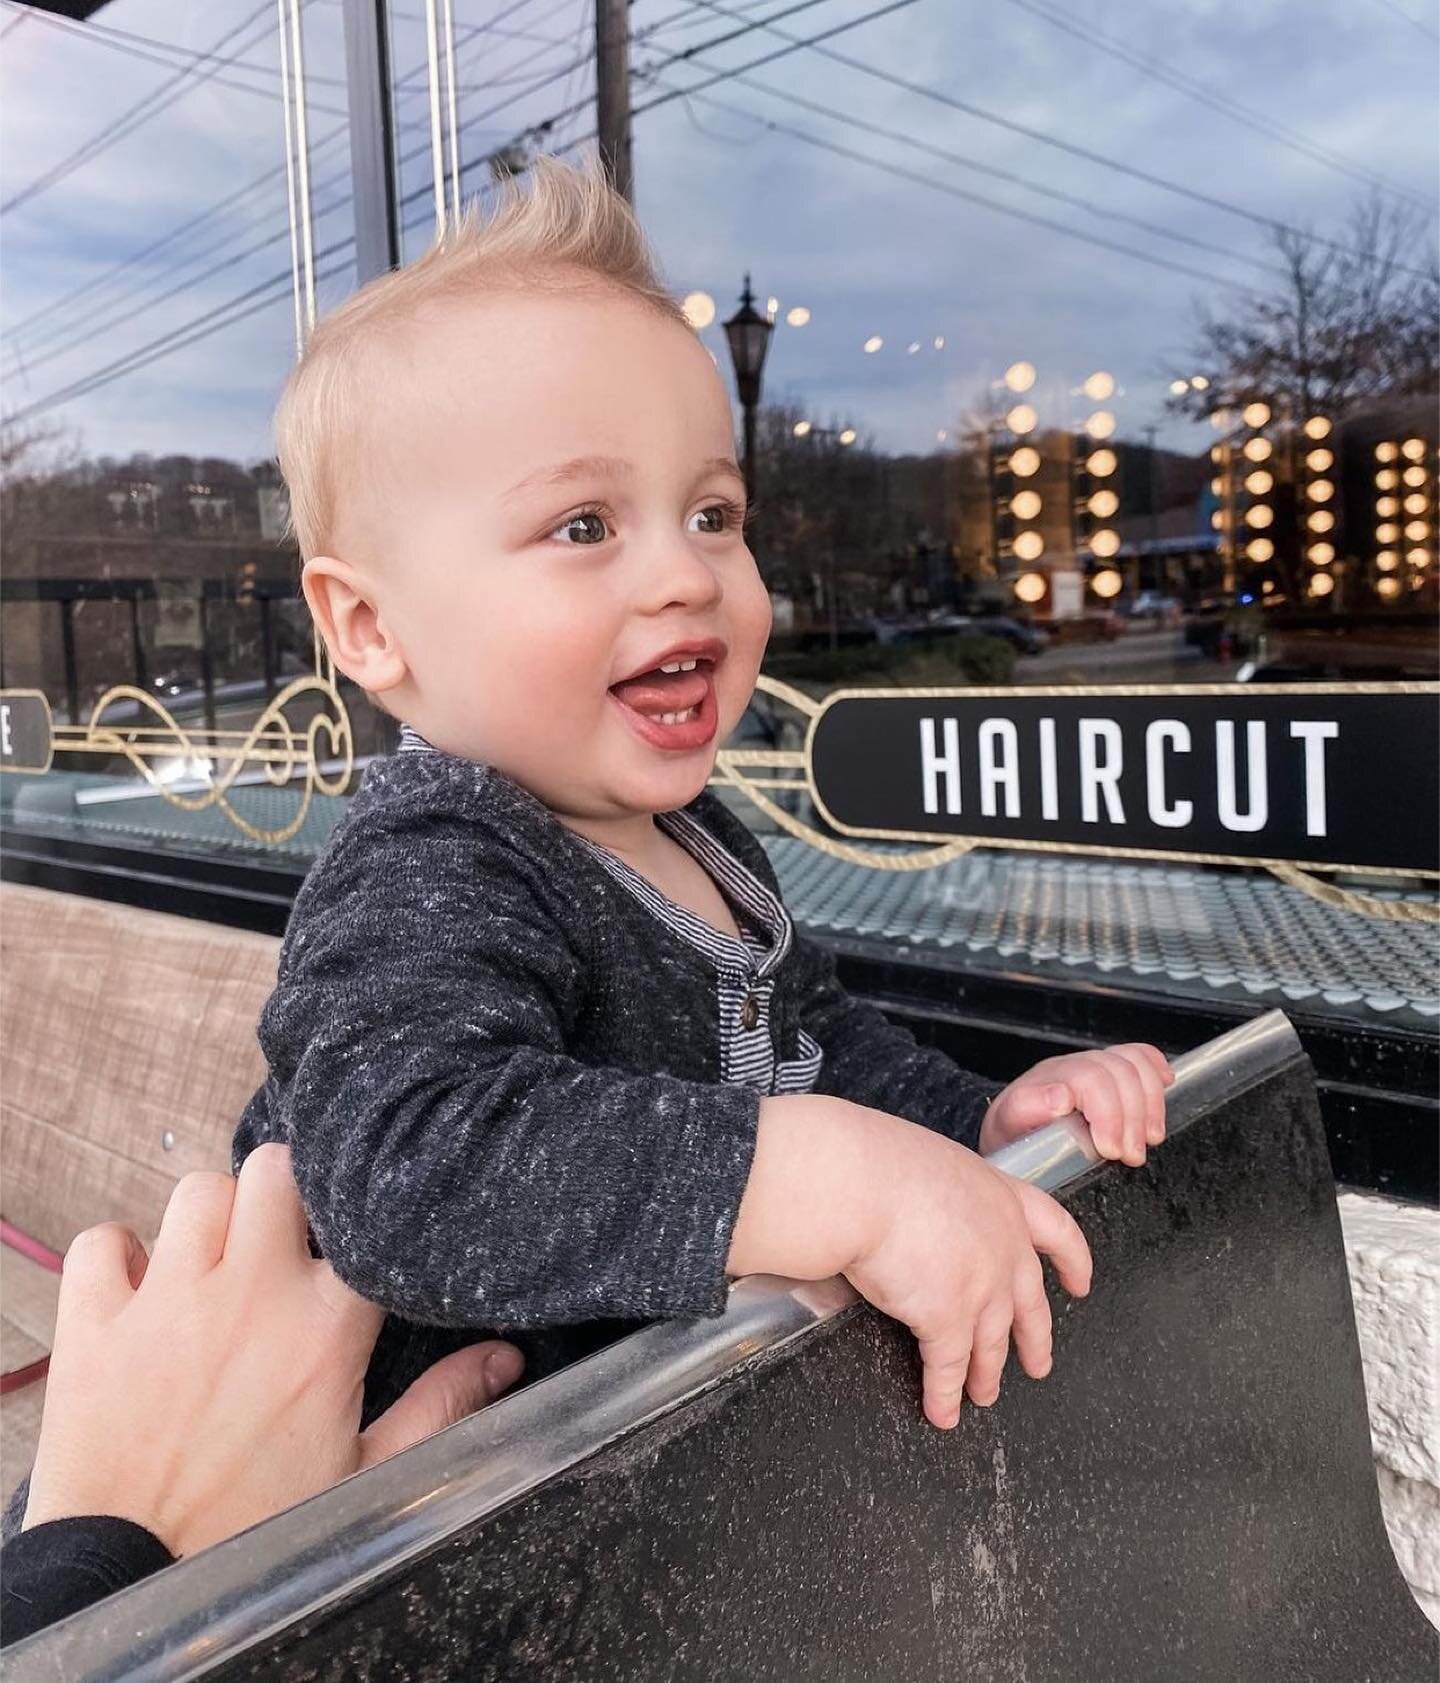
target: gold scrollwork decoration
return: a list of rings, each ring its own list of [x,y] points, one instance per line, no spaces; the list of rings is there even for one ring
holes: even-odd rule
[[[130,762],[156,795],[178,809],[193,813],[215,808],[243,835],[263,845],[278,845],[292,838],[303,824],[315,794],[343,795],[354,768],[353,734],[348,712],[333,680],[317,673],[294,680],[276,695],[245,730],[191,729],[182,724],[152,695],[132,685],[115,685],[98,700],[86,725],[55,728],[56,750],[121,756]],[[303,778],[296,810],[284,825],[268,829],[245,818],[229,797],[239,775],[248,767],[257,768],[272,787],[281,788]],[[176,787],[156,766],[177,759],[216,767],[214,776],[193,794]],[[120,702],[133,703],[156,724],[116,723],[105,715]],[[323,707],[299,726],[288,719],[286,710],[305,699],[319,699]]]

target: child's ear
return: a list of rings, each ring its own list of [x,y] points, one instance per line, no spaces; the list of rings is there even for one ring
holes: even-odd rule
[[[302,589],[315,622],[336,666],[364,690],[378,695],[396,687],[408,677],[408,665],[375,600],[372,587],[360,572],[348,563],[330,556],[310,558],[302,570]]]

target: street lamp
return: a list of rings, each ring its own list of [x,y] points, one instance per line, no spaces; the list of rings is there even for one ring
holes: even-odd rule
[[[773,323],[754,308],[750,276],[747,272],[739,308],[735,315],[723,324],[733,363],[737,390],[743,413],[744,437],[743,469],[748,499],[753,502],[755,495],[754,463],[755,453],[755,413],[760,400],[762,375]]]

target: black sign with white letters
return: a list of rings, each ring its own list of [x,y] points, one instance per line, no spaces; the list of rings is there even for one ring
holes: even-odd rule
[[[1223,689],[961,691],[928,695],[911,692],[841,692],[828,698],[811,725],[808,764],[823,816],[845,834],[921,838],[967,837],[989,842],[1324,866],[1435,871],[1440,863],[1440,685],[1234,686]]]
[[[0,770],[44,772],[49,769],[52,756],[52,717],[47,699],[41,692],[25,690],[0,690]]]

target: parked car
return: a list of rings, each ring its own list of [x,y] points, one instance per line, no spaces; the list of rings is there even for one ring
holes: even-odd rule
[[[1022,655],[1040,655],[1049,644],[1051,634],[1044,628],[1003,615],[993,614],[946,614],[932,621],[923,630],[922,641],[939,636],[969,634],[993,636],[1006,641]]]

